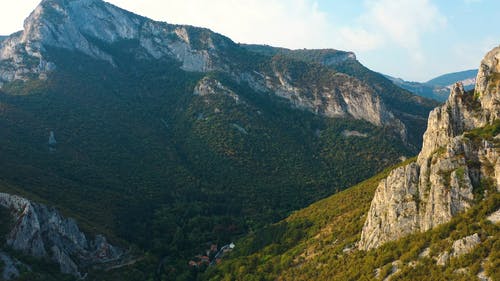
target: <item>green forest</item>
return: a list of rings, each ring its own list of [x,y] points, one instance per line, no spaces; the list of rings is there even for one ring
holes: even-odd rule
[[[0,126],[2,130],[0,141],[0,191],[17,194],[56,207],[64,214],[78,220],[80,226],[89,234],[103,233],[114,243],[131,249],[139,259],[135,266],[115,272],[91,271],[87,280],[193,280],[201,273],[187,266],[189,259],[203,251],[209,243],[226,244],[283,219],[292,212],[355,184],[398,162],[400,157],[413,155],[422,141],[417,136],[426,120],[420,120],[416,129],[409,128],[412,145],[407,145],[388,128],[374,126],[367,122],[348,118],[328,118],[291,107],[288,101],[269,93],[256,92],[247,84],[238,82],[229,74],[220,72],[202,73],[179,71],[179,62],[169,59],[154,61],[131,57],[139,44],[133,40],[112,45],[102,46],[116,58],[116,65],[58,49],[48,50],[49,57],[59,67],[45,80],[16,81],[5,85],[0,91]],[[255,68],[265,71],[273,63],[301,76],[302,81],[327,81],[335,71],[322,66],[280,55],[270,57],[235,47],[227,52],[238,69]],[[203,77],[212,77],[239,95],[239,102],[226,95],[197,96],[193,94],[194,88]],[[37,271],[27,272],[23,280],[49,280],[58,273]],[[47,141],[51,130],[58,141],[54,151],[48,149]],[[425,103],[418,114],[425,115],[433,106]],[[355,131],[364,136],[346,136],[344,131]]]

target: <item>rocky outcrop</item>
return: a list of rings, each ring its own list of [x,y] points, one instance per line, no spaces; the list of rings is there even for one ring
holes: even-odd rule
[[[405,125],[389,110],[375,90],[369,85],[358,79],[345,74],[326,71],[307,81],[302,80],[303,73],[298,72],[294,69],[287,69],[283,62],[272,62],[270,71],[246,73],[240,74],[236,79],[246,83],[257,92],[270,92],[289,101],[292,106],[298,109],[310,111],[316,114],[334,118],[351,118],[367,121],[376,126],[385,126],[390,128],[406,142],[407,132]]]
[[[200,96],[204,97],[206,102],[209,103],[209,99],[211,96],[220,95],[226,96],[232,99],[236,103],[242,102],[237,94],[233,91],[224,85],[219,81],[213,78],[207,76],[200,80],[196,86],[193,92],[194,95]]]
[[[70,218],[65,218],[55,209],[33,202],[21,197],[4,193],[0,193],[0,206],[10,210],[14,221],[13,227],[7,237],[7,245],[13,249],[35,257],[44,258],[49,258],[53,261],[59,264],[61,272],[79,276],[82,269],[90,265],[103,263],[119,259],[123,256],[124,252],[123,250],[108,243],[104,236],[98,235],[92,240],[89,240],[87,236],[79,230],[75,220]]]
[[[491,214],[487,217],[488,220],[494,223],[499,223],[500,221],[500,209],[498,209],[498,210]]]
[[[500,92],[500,47],[496,47],[485,56],[481,63],[476,81],[476,92],[480,99],[481,106],[484,110],[480,117],[481,122],[486,123],[490,123],[500,119],[500,97],[497,92]]]
[[[471,252],[475,247],[481,243],[481,239],[477,233],[454,241],[452,246],[451,253],[447,251],[440,254],[437,258],[436,264],[443,266],[447,265],[451,257],[452,258],[456,258]]]
[[[300,86],[304,83],[299,83],[293,80],[290,74],[278,68],[274,68],[274,75],[276,79],[267,79],[267,87],[276,93],[276,95],[283,97],[289,100],[298,108],[305,109],[331,117],[344,117],[349,115],[357,119],[362,119],[378,126],[386,125],[392,122],[397,122],[392,113],[386,109],[384,104],[369,86],[356,79],[343,74],[338,74],[334,77],[326,84],[316,83],[308,87]]]
[[[482,185],[492,185],[493,189],[500,190],[500,148],[498,135],[493,135],[500,123],[500,92],[497,79],[500,69],[498,60],[500,48],[495,48],[483,59],[477,80],[477,90],[473,92],[465,92],[460,82],[454,86],[447,102],[430,113],[427,130],[424,136],[423,147],[415,162],[392,171],[388,177],[380,182],[373,199],[362,232],[359,248],[365,250],[377,247],[384,243],[417,231],[425,231],[448,221],[457,214],[469,208],[474,202],[474,187]],[[483,133],[480,129],[485,127],[491,128]]]
[[[373,248],[391,239],[395,239],[394,235],[400,237],[406,234],[411,230],[417,228],[419,224],[419,220],[414,214],[418,213],[417,207],[417,203],[414,197],[418,190],[418,178],[419,168],[417,164],[413,163],[410,165],[398,168],[391,173],[386,179],[381,181],[374,196],[368,216],[363,229],[360,246],[363,250]],[[390,202],[390,208],[383,203]],[[391,234],[393,237],[386,237]],[[392,223],[385,223],[386,221]]]
[[[481,241],[480,236],[476,233],[474,234],[455,241],[454,242],[452,246],[452,252],[451,256],[454,257],[458,257],[471,252]]]

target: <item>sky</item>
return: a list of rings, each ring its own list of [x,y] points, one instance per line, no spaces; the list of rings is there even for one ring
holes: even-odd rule
[[[442,74],[476,68],[487,51],[500,44],[500,28],[495,26],[500,18],[500,1],[496,0],[106,0],[123,8],[153,19],[170,23],[183,24],[206,27],[229,37],[236,42],[264,44],[295,49],[310,48],[331,48],[356,52],[357,59],[370,69],[407,80],[423,82]],[[0,8],[0,35],[7,35],[22,29],[23,21],[41,0],[1,0]]]

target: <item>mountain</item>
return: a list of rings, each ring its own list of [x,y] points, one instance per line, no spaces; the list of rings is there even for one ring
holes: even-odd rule
[[[442,102],[446,101],[450,91],[456,82],[461,82],[463,85],[465,90],[469,90],[474,89],[475,79],[478,69],[474,70],[469,70],[446,74],[439,76],[424,83],[416,82],[411,82],[385,75],[391,81],[398,86],[420,96],[433,99]]]
[[[406,157],[414,154],[420,146],[426,117],[436,103],[413,95],[396,87],[383,77],[365,68],[349,53],[332,50],[309,51],[310,59],[302,51],[268,54],[252,50],[208,29],[156,22],[99,0],[43,0],[25,21],[24,30],[0,41],[0,126],[2,133],[0,144],[0,192],[58,209],[62,217],[73,217],[87,237],[104,234],[111,245],[133,249],[129,265],[105,271],[91,267],[78,267],[78,259],[71,257],[81,274],[91,280],[195,279],[198,272],[188,266],[188,260],[205,251],[207,243],[223,245],[242,235],[284,218],[291,212],[361,181]],[[59,270],[58,264],[47,265],[47,259],[31,259],[9,251],[9,256],[31,266],[34,271],[24,271],[30,280],[50,280]]]
[[[446,87],[437,86],[429,85],[425,83],[415,82],[406,81],[400,78],[396,78],[386,75],[384,76],[389,79],[396,85],[413,93],[420,96],[436,100],[437,101],[442,102],[446,101],[450,91],[446,89]]]
[[[394,84],[384,76],[365,67],[357,60],[354,53],[331,49],[309,50],[305,49],[299,50],[292,50],[284,48],[275,48],[270,46],[256,45],[244,45],[248,50],[270,56],[274,56],[278,55],[288,57],[296,60],[320,65],[334,71],[346,74],[356,78],[371,86],[376,93],[391,110],[394,115],[405,124],[409,134],[408,139],[413,140],[418,140],[423,133],[422,129],[425,129],[425,123],[426,113],[424,108],[437,106],[437,103],[420,97],[402,89]],[[419,146],[419,143],[412,142],[415,145]]]
[[[296,107],[331,117],[343,117],[348,116],[367,121],[377,126],[392,126],[405,138],[406,134],[404,125],[394,117],[389,107],[386,110],[384,102],[391,106],[391,100],[400,99],[397,95],[385,99],[385,91],[377,91],[377,87],[362,82],[368,82],[339,73],[335,74],[313,67],[306,69],[300,63],[281,56],[274,56],[265,66],[259,65],[259,59],[247,60],[251,56],[227,38],[206,30],[185,26],[175,26],[151,21],[100,1],[65,1],[44,0],[26,21],[24,32],[12,36],[1,44],[0,58],[3,62],[0,74],[0,83],[28,79],[34,75],[43,80],[44,76],[56,67],[47,54],[53,48],[80,52],[92,58],[116,65],[117,58],[111,55],[107,45],[112,44],[116,48],[123,44],[139,59],[173,59],[181,63],[181,70],[200,72],[221,71],[241,82],[247,83],[254,91],[261,92],[271,91],[275,94],[288,100]],[[431,105],[406,94],[404,104],[417,103],[417,109],[425,108],[416,114],[425,115]],[[317,81],[304,81],[314,77],[300,76],[304,70],[308,75],[314,75]],[[326,79],[330,80],[330,85],[319,87]],[[300,87],[306,82],[309,87]],[[342,89],[339,85],[349,85]]]
[[[461,71],[442,75],[432,79],[426,82],[426,84],[437,86],[441,86],[446,87],[452,85],[457,82],[462,82],[464,88],[468,89],[469,86],[474,86],[476,77],[478,73],[478,69],[473,69],[471,70]]]
[[[226,278],[230,280],[452,280],[496,280],[500,278],[499,264],[500,202],[500,107],[499,66],[500,46],[487,53],[481,64],[476,81],[475,90],[465,91],[461,83],[456,83],[446,103],[431,112],[422,150],[418,156],[401,163],[368,180],[294,213],[283,221],[272,225],[237,241],[238,249],[218,267],[210,269],[203,277],[207,280]]]

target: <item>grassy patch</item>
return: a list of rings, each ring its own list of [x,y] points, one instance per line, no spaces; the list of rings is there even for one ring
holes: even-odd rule
[[[480,141],[481,139],[492,140],[496,135],[500,134],[500,120],[496,120],[494,123],[483,127],[474,129],[464,134],[466,135],[464,136],[474,141]]]

